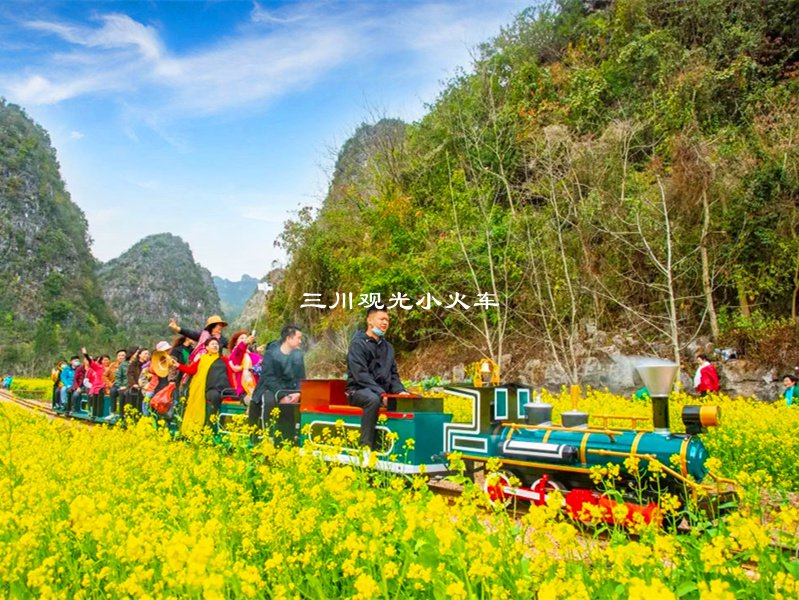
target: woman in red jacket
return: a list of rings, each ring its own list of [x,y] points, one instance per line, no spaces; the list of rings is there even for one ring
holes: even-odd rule
[[[699,354],[696,359],[698,366],[694,376],[694,383],[696,391],[702,396],[704,396],[711,392],[715,393],[719,391],[719,380],[717,372],[714,366],[705,354]]]
[[[98,361],[93,359],[87,353],[86,348],[82,348],[82,353],[86,362],[86,378],[90,380],[91,385],[88,390],[89,398],[89,408],[92,417],[102,417],[105,386],[104,374],[109,367],[111,361],[109,355],[102,355]]]

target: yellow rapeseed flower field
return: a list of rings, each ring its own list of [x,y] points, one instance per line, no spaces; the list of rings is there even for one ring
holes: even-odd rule
[[[662,597],[705,598],[732,592],[737,597],[797,597],[799,574],[792,554],[770,544],[770,539],[796,544],[799,510],[788,506],[771,510],[767,518],[750,504],[715,525],[687,537],[653,529],[638,530],[634,539],[624,530],[611,530],[611,536],[595,539],[596,530],[570,522],[561,510],[558,494],[520,519],[489,507],[481,491],[470,484],[454,504],[431,492],[418,478],[398,486],[396,478],[346,466],[329,465],[310,453],[264,443],[253,449],[234,442],[220,448],[205,441],[178,441],[146,418],[126,430],[49,420],[12,405],[0,404],[0,596],[19,598],[249,598],[532,598]]]

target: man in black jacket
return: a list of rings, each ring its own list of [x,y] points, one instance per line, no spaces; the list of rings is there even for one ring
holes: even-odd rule
[[[367,326],[365,331],[359,330],[354,335],[348,351],[348,370],[347,395],[350,404],[363,408],[361,427],[360,445],[375,449],[375,433],[379,407],[384,403],[383,394],[407,394],[398,374],[393,346],[383,338],[389,326],[389,316],[386,310],[373,305],[367,309]]]
[[[300,383],[305,377],[304,355],[301,349],[303,333],[297,325],[286,325],[281,332],[281,339],[271,342],[264,353],[260,378],[252,395],[248,415],[250,424],[264,426],[269,421],[272,409],[278,404],[298,404],[300,399]]]
[[[304,355],[300,349],[302,342],[302,332],[297,325],[287,325],[282,329],[280,344],[272,344],[264,355],[262,371],[262,376],[268,389],[280,403],[298,403],[300,399],[299,389],[301,380],[305,379]]]

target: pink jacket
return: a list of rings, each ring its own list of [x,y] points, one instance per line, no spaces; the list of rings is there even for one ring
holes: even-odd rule
[[[247,346],[246,342],[241,342],[234,347],[230,355],[230,364],[234,366],[239,367],[243,365],[245,355],[249,356],[251,365],[254,366],[259,363],[262,359],[261,355],[247,351]],[[234,376],[235,388],[238,396],[245,392],[242,384],[243,371],[234,371]],[[253,379],[257,385],[258,376],[252,373]]]
[[[105,388],[105,382],[103,376],[106,369],[101,364],[93,360],[91,362],[88,370],[85,376],[91,381],[91,386],[89,393],[93,395],[98,394]]]

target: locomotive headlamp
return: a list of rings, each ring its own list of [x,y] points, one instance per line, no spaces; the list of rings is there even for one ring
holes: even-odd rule
[[[704,432],[706,428],[720,425],[721,411],[720,407],[715,406],[697,405],[690,405],[683,408],[682,415],[682,419],[687,434],[692,435],[698,434]]]
[[[473,384],[476,388],[491,386],[498,386],[500,383],[499,366],[492,360],[487,357],[476,363],[474,371]]]
[[[654,430],[656,433],[669,434],[669,404],[668,399],[674,380],[679,368],[677,364],[663,360],[651,359],[635,366],[652,399],[653,421]]]

